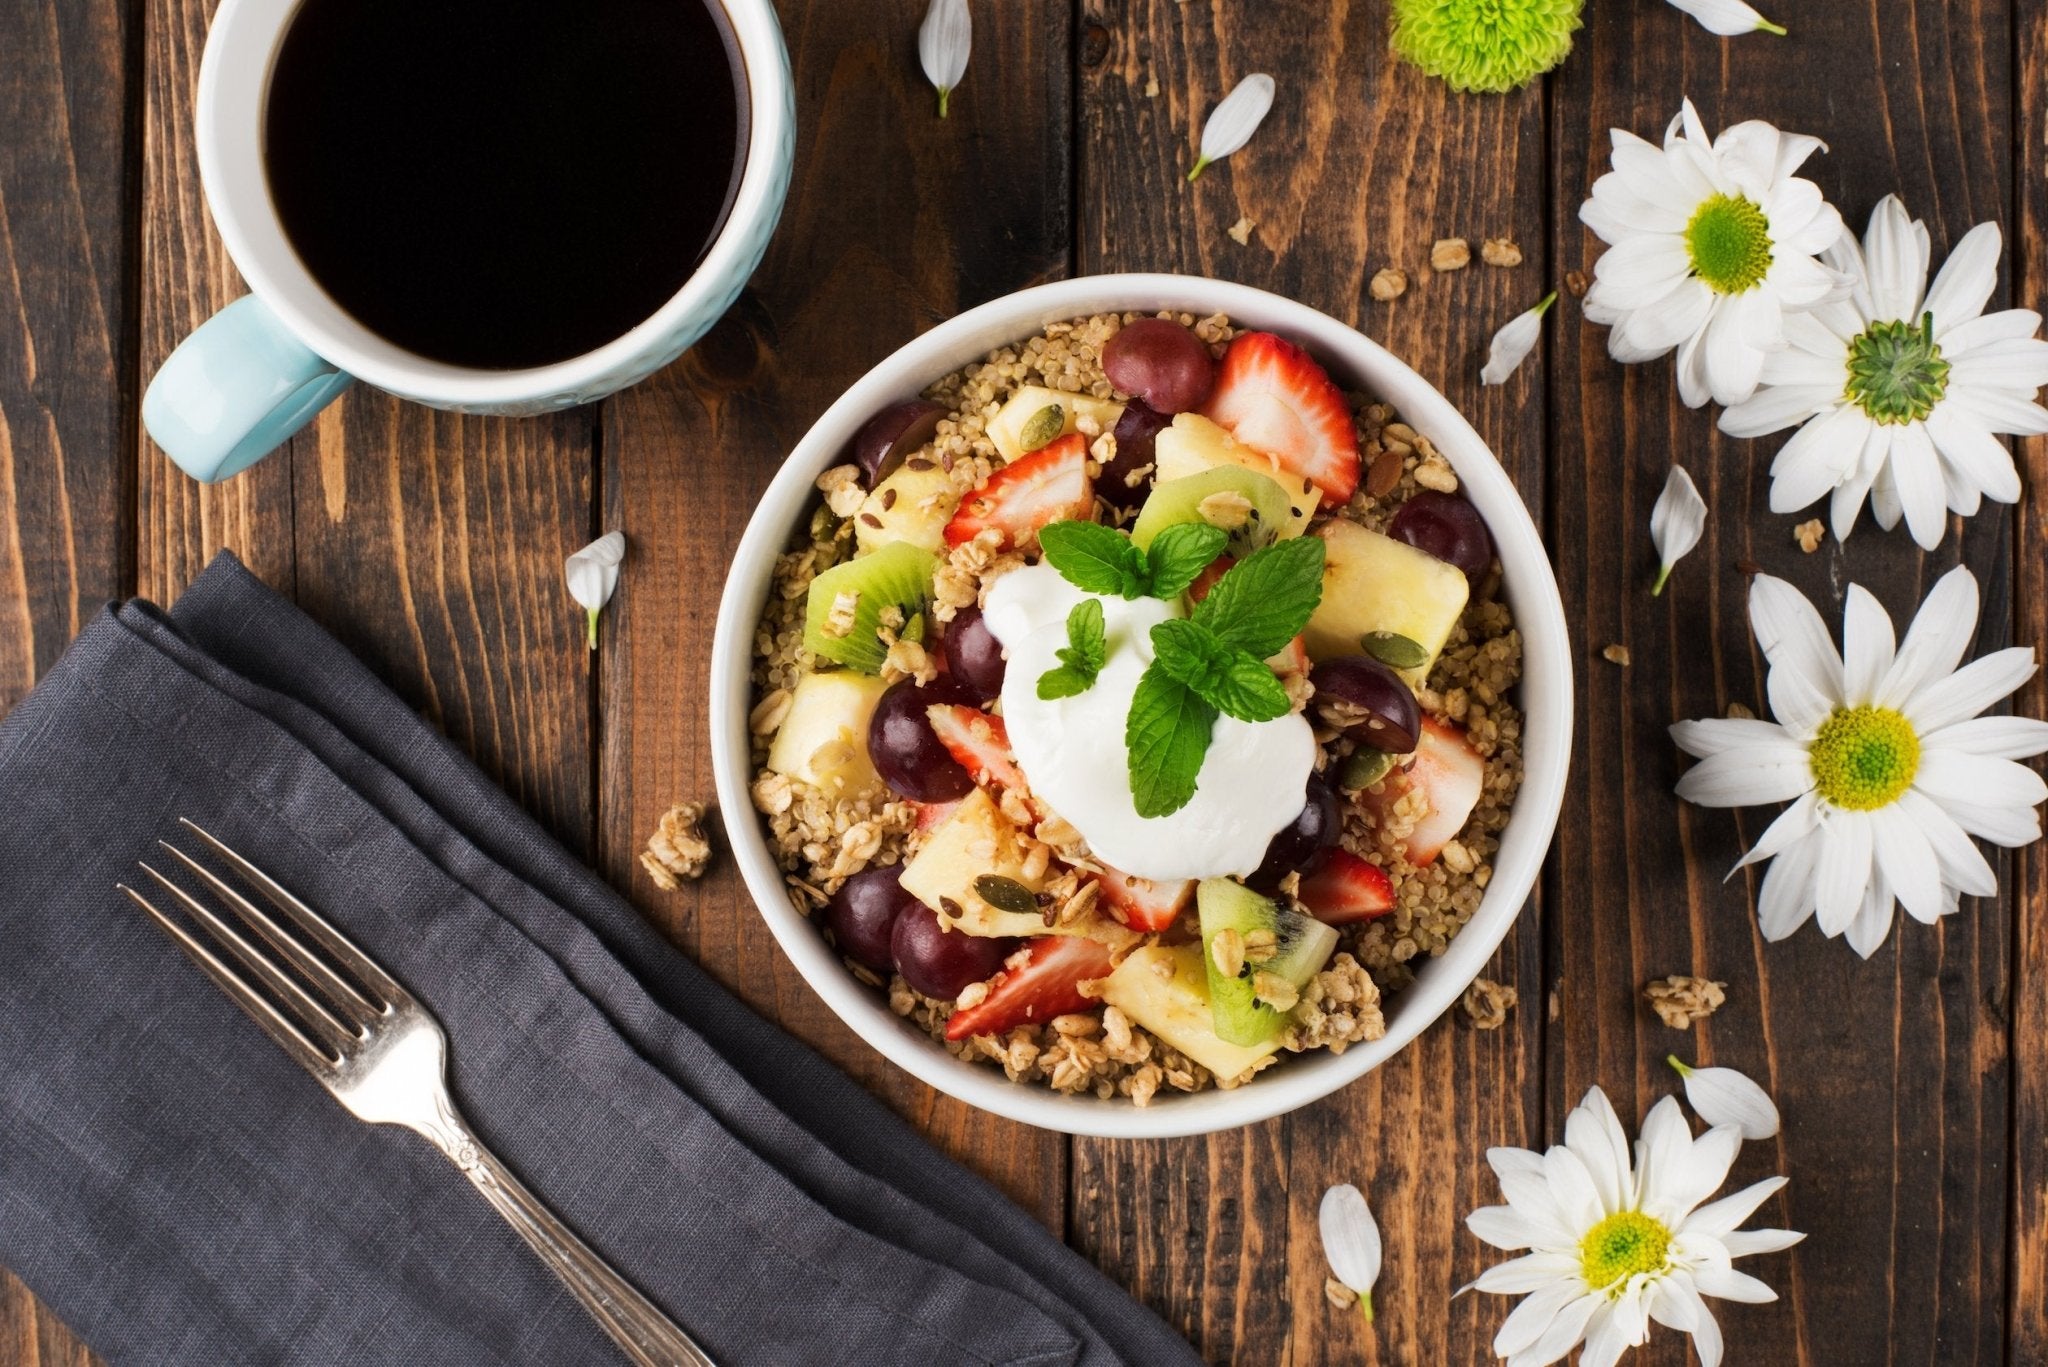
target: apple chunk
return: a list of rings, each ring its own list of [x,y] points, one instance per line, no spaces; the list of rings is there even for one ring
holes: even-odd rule
[[[1025,386],[1016,391],[986,423],[987,434],[1006,462],[1016,460],[1026,453],[1022,438],[1023,429],[1030,420],[1049,406],[1058,405],[1062,410],[1063,424],[1059,431],[1046,434],[1047,441],[1079,430],[1079,419],[1084,416],[1092,419],[1100,433],[1113,431],[1123,412],[1123,404],[1083,394],[1067,393],[1039,386]]]
[[[1155,484],[1199,474],[1219,466],[1240,466],[1273,480],[1288,496],[1292,517],[1274,527],[1275,540],[1302,535],[1320,500],[1322,492],[1282,469],[1277,461],[1259,451],[1236,440],[1224,427],[1196,413],[1181,413],[1155,437]]]
[[[1317,531],[1327,544],[1322,597],[1303,634],[1310,655],[1315,661],[1363,653],[1363,637],[1376,632],[1392,633],[1415,641],[1428,657],[1421,666],[1401,672],[1413,684],[1424,680],[1461,617],[1469,597],[1469,584],[1460,569],[1401,542],[1342,519],[1332,519]]]
[[[882,679],[850,669],[805,675],[794,688],[789,710],[776,734],[767,759],[768,769],[819,789],[832,798],[853,797],[881,789],[882,782],[869,757],[866,740],[872,715],[886,685]]]
[[[1133,951],[1101,985],[1100,997],[1130,1018],[1225,1081],[1241,1075],[1280,1047],[1285,1032],[1277,1032],[1259,1044],[1244,1046],[1225,1042],[1214,1030],[1212,1009],[1201,945],[1193,942],[1173,946],[1154,944]]]

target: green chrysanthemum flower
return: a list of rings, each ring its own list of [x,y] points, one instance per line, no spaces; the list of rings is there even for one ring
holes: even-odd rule
[[[1557,66],[1569,54],[1573,34],[1580,28],[1584,0],[1395,0],[1392,45],[1396,53],[1427,73],[1445,80],[1454,90],[1496,93],[1516,88]]]

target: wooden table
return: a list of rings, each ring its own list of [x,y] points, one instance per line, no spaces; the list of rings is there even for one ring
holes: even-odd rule
[[[2048,0],[1776,0],[1793,38],[1715,39],[1656,0],[1595,0],[1576,54],[1547,81],[1511,97],[1458,97],[1389,58],[1385,3],[1287,0],[978,0],[972,69],[942,123],[912,55],[923,0],[784,0],[802,126],[789,209],[764,267],[721,327],[668,372],[599,406],[523,423],[442,415],[357,388],[277,457],[219,488],[194,485],[138,434],[138,391],[178,337],[243,290],[201,206],[190,127],[207,0],[11,0],[0,25],[0,708],[20,698],[103,601],[136,592],[166,602],[224,545],[328,625],[723,981],[845,1066],[1225,1363],[1484,1363],[1506,1301],[1449,1294],[1491,1260],[1460,1220],[1496,1197],[1482,1151],[1556,1140],[1564,1112],[1597,1082],[1632,1116],[1672,1089],[1669,1050],[1743,1067],[1778,1095],[1787,1128],[1743,1153],[1737,1178],[1790,1172],[1782,1219],[1811,1238],[1757,1266],[1783,1299],[1721,1310],[1736,1362],[1839,1364],[2048,1362],[2048,853],[1996,858],[2002,892],[1933,931],[1908,921],[1868,963],[1810,929],[1767,949],[1750,914],[1755,879],[1722,877],[1764,818],[1681,808],[1667,723],[1761,702],[1762,669],[1743,620],[1745,572],[1763,566],[1835,607],[1851,579],[1873,588],[1901,622],[1940,571],[1962,559],[1985,583],[1981,648],[2048,638],[2047,444],[2025,443],[2029,504],[1978,516],[1930,555],[1870,527],[1808,556],[1766,504],[1766,453],[1678,405],[1668,363],[1621,369],[1567,296],[1539,353],[1505,389],[1477,385],[1487,336],[1597,254],[1575,217],[1616,125],[1655,137],[1688,92],[1712,127],[1761,116],[1832,143],[1810,171],[1856,225],[1895,189],[1945,248],[1978,220],[2002,220],[2010,248],[1999,300],[2039,302],[2048,265]],[[1572,784],[1542,888],[1489,973],[1520,988],[1521,1006],[1491,1034],[1448,1019],[1367,1080],[1291,1116],[1231,1134],[1173,1143],[1073,1141],[969,1112],[886,1066],[833,1018],[778,954],[729,865],[680,895],[655,890],[634,857],[665,807],[711,791],[703,693],[713,606],[732,547],[777,462],[836,393],[893,346],[966,306],[1040,280],[1125,268],[1203,273],[1279,290],[1357,324],[1438,382],[1489,438],[1547,531],[1574,634],[1580,696]],[[1367,1186],[1389,1242],[1375,1330],[1326,1305],[1314,1209],[1329,1183]],[[1714,510],[1706,543],[1654,600],[1647,514],[1674,456],[1695,472]],[[1199,118],[1250,70],[1278,76],[1275,112],[1246,153],[1184,183]],[[634,556],[593,656],[559,580],[563,555],[606,528],[624,527]],[[90,1354],[17,1283],[0,1274],[0,1360],[86,1362]],[[1728,981],[1728,1005],[1694,1034],[1668,1030],[1640,1004],[1646,979],[1689,971]],[[1429,244],[1440,237],[1514,237],[1529,262],[1429,278]],[[1373,303],[1366,281],[1385,265],[1410,273],[1405,297]],[[1683,1340],[1665,1333],[1637,1362],[1684,1363]],[[1225,235],[1240,215],[1258,222],[1247,246]]]

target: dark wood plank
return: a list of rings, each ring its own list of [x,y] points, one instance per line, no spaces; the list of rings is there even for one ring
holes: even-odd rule
[[[601,865],[678,943],[753,1005],[826,1052],[952,1152],[1057,1229],[1066,1203],[1066,1143],[1058,1136],[980,1114],[915,1082],[860,1042],[802,983],[769,937],[729,862],[677,894],[654,889],[636,855],[670,803],[709,798],[712,783],[703,696],[715,609],[733,547],[770,476],[813,419],[851,381],[917,332],[973,303],[1062,273],[1068,257],[1069,27],[1065,12],[977,9],[973,66],[943,123],[915,62],[914,38],[923,0],[891,0],[887,5],[785,4],[781,9],[796,75],[799,136],[790,202],[766,263],[729,317],[676,367],[605,405],[603,525],[627,531],[630,557],[602,653]]]
[[[120,591],[127,572],[126,533],[132,514],[132,491],[123,454],[128,395],[133,389],[132,316],[126,284],[134,267],[131,106],[137,91],[131,58],[140,5],[129,3],[87,6],[32,0],[0,12],[0,50],[8,54],[0,95],[0,294],[0,607],[0,712],[22,697],[95,610]]]
[[[1806,1244],[1748,1267],[1781,1291],[1775,1306],[1715,1305],[1735,1357],[1788,1362],[1992,1363],[2004,1355],[2010,868],[2005,899],[1972,904],[1938,931],[1908,920],[1868,963],[1810,927],[1768,949],[1754,927],[1755,878],[1720,879],[1769,818],[1683,808],[1670,793],[1682,766],[1665,726],[1741,703],[1763,716],[1763,673],[1745,621],[1745,561],[1798,584],[1837,627],[1846,584],[1863,582],[1903,625],[1934,578],[1960,558],[1981,577],[1986,602],[1980,649],[2010,639],[2011,521],[1994,509],[1927,555],[1866,521],[1846,546],[1803,556],[1786,518],[1767,511],[1768,463],[1778,438],[1750,444],[1717,436],[1712,414],[1679,406],[1668,361],[1624,369],[1605,356],[1606,335],[1568,306],[1558,324],[1553,385],[1555,542],[1568,619],[1579,626],[1580,711],[1573,780],[1552,862],[1551,900],[1574,914],[1551,922],[1548,967],[1562,1010],[1550,1041],[1548,1134],[1590,1085],[1603,1085],[1631,1122],[1675,1085],[1663,1055],[1673,1050],[1744,1068],[1776,1093],[1787,1122],[1783,1135],[1745,1150],[1735,1180],[1789,1172],[1792,1187],[1763,1214],[1811,1233]],[[1792,39],[1714,39],[1662,5],[1598,6],[1577,54],[1554,84],[1555,222],[1561,268],[1590,268],[1598,246],[1576,221],[1577,206],[1604,166],[1610,125],[1656,138],[1690,90],[1711,130],[1751,117],[1822,136],[1835,149],[1808,170],[1859,232],[1878,197],[1894,188],[1929,223],[1937,257],[1976,221],[2008,217],[2011,161],[2008,8],[1999,1],[1866,0],[1797,9]],[[1712,508],[1707,540],[1655,600],[1647,516],[1674,457],[1692,470]],[[1728,981],[1729,1004],[1695,1035],[1669,1030],[1643,1010],[1638,993],[1648,978],[1685,971]],[[1636,1359],[1647,1367],[1688,1361],[1682,1338],[1667,1334]],[[1624,671],[1600,658],[1609,642],[1629,646],[1634,663]]]
[[[139,94],[135,55],[140,4],[82,5],[32,0],[0,10],[0,188],[0,714],[19,700],[102,603],[121,594],[132,572],[133,481],[127,454],[134,386],[134,317],[129,286],[135,266],[134,111]],[[0,1271],[0,1358],[27,1363],[90,1362],[84,1346],[12,1276]]]
[[[2010,1265],[2006,1362],[2013,1367],[2048,1360],[2048,1055],[2041,1046],[2048,1040],[2048,851],[2038,844],[2018,853],[2013,874],[2014,936],[2010,1010],[2013,1086]],[[2048,5],[2041,0],[2014,0],[2016,49],[2013,72],[2016,107],[2016,206],[2011,224],[2013,299],[2036,308],[2048,281],[2048,151],[2040,137],[2048,111]],[[2014,640],[2048,649],[2048,462],[2048,438],[2017,443],[2027,495],[2017,514]],[[2048,717],[2048,683],[2039,676],[2014,700],[2017,713]]]
[[[1537,510],[1543,508],[1541,366],[1534,363],[1506,389],[1481,392],[1477,376],[1490,331],[1544,294],[1543,105],[1536,91],[1503,99],[1465,99],[1391,61],[1378,8],[1336,12],[1307,0],[1246,7],[1089,1],[1080,45],[1082,143],[1079,271],[1176,270],[1244,281],[1302,300],[1359,326],[1419,369],[1472,416]],[[1489,1360],[1494,1308],[1447,1294],[1478,1267],[1462,1215],[1490,1198],[1479,1183],[1486,1146],[1530,1142],[1541,1112],[1540,932],[1533,908],[1518,923],[1491,975],[1519,985],[1524,1006],[1492,1035],[1447,1019],[1366,1080],[1290,1117],[1201,1141],[1076,1143],[1072,1240],[1220,1362],[1459,1362]],[[1387,1242],[1378,1325],[1370,1334],[1327,1302],[1315,1210],[1327,1186],[1347,1180],[1367,1189]],[[1203,116],[1240,77],[1261,69],[1278,78],[1274,112],[1247,148],[1190,187],[1183,180]],[[1424,278],[1431,242],[1445,236],[1516,238],[1528,264]],[[1369,301],[1366,282],[1385,265],[1408,271],[1409,293],[1390,304]],[[1225,235],[1241,215],[1258,222],[1248,246]]]

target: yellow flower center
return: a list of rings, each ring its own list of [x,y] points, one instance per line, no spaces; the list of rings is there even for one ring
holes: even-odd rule
[[[1702,202],[1685,230],[1685,237],[1694,273],[1719,295],[1734,295],[1748,291],[1763,281],[1773,261],[1767,220],[1758,205],[1746,197],[1717,194]]]
[[[1809,758],[1818,793],[1831,804],[1847,810],[1870,811],[1890,805],[1911,785],[1921,759],[1921,744],[1908,719],[1895,710],[1867,706],[1838,709],[1822,724],[1811,745]]]
[[[1581,1240],[1582,1275],[1590,1288],[1597,1291],[1618,1287],[1637,1275],[1658,1273],[1668,1267],[1668,1253],[1672,1235],[1667,1225],[1641,1212],[1632,1210],[1613,1213],[1596,1224]]]

